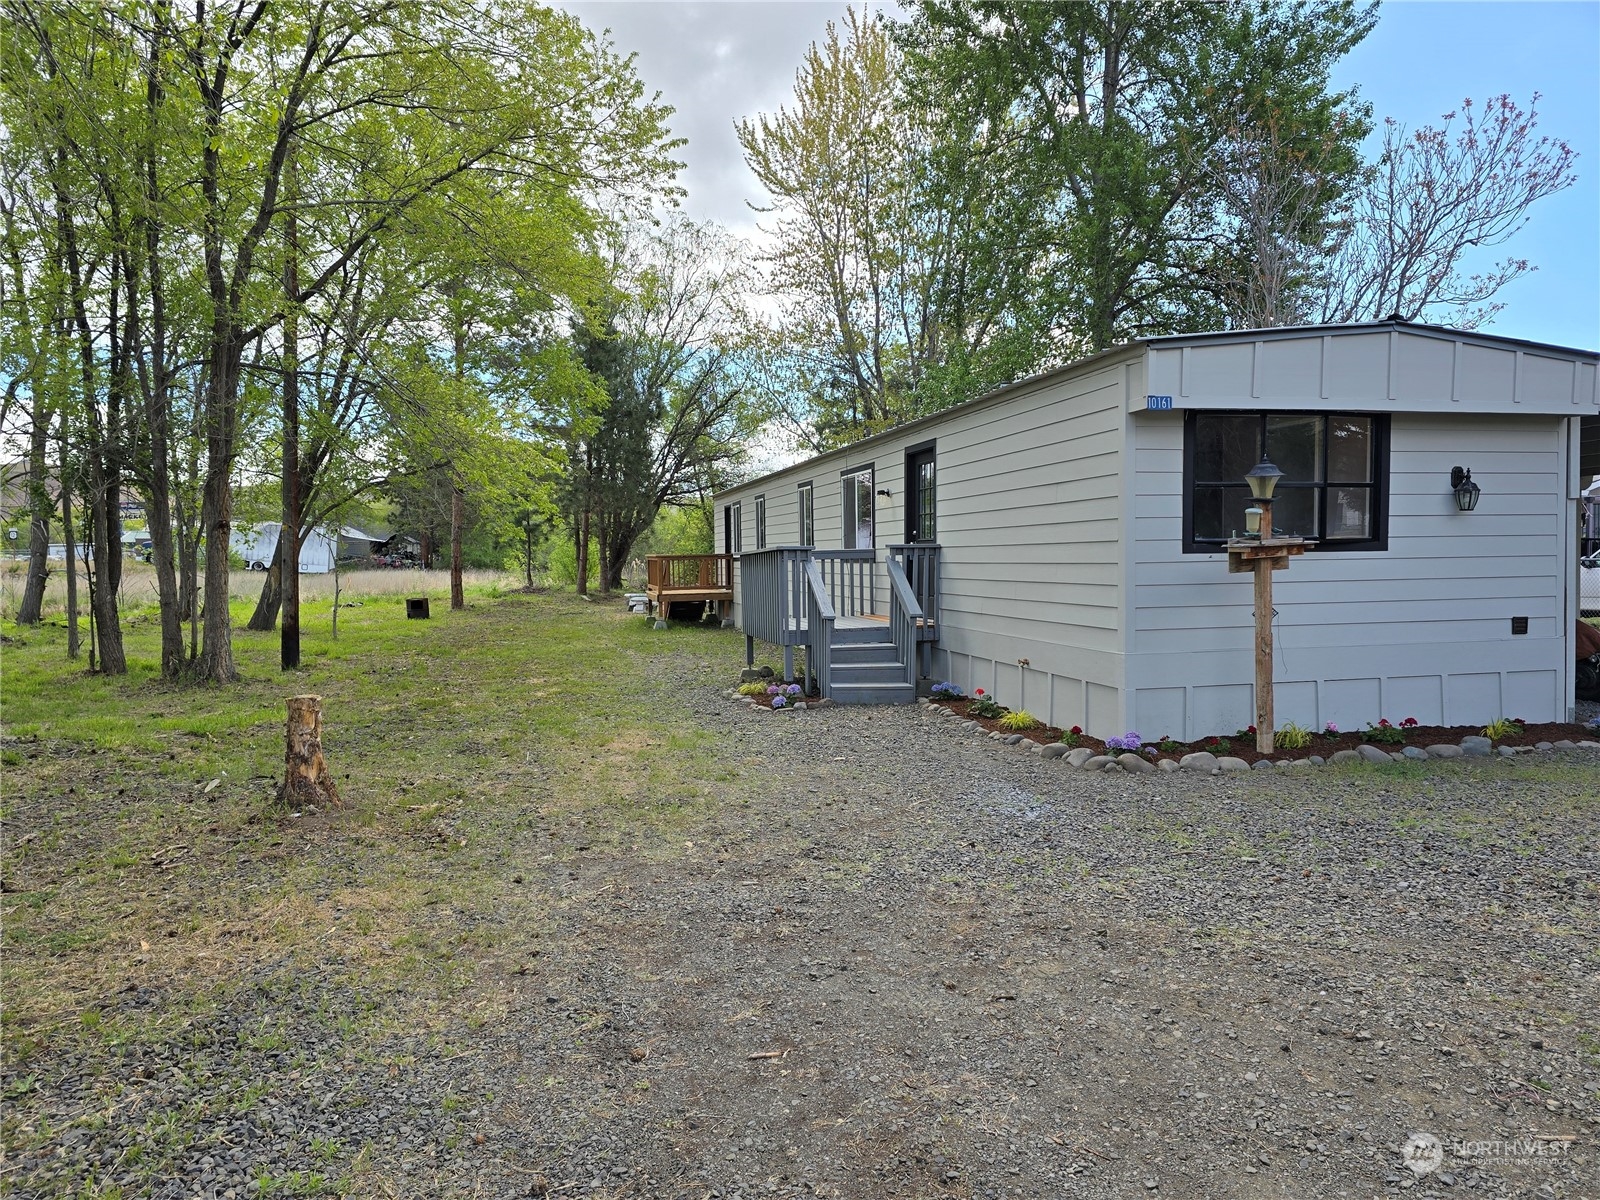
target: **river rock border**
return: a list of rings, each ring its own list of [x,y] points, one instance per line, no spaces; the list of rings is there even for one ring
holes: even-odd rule
[[[961,731],[1061,762],[1075,769],[1140,774],[1187,772],[1212,775],[1362,762],[1381,763],[1476,757],[1510,758],[1525,754],[1556,750],[1600,750],[1600,740],[1540,742],[1531,747],[1496,746],[1485,736],[1467,736],[1458,743],[1439,743],[1424,747],[1408,746],[1392,752],[1371,744],[1336,751],[1328,757],[1313,755],[1303,759],[1260,760],[1252,764],[1233,756],[1218,756],[1206,751],[1191,752],[1177,759],[1152,760],[1130,751],[1115,755],[1097,753],[1089,747],[1069,747],[1062,743],[1040,743],[1021,734],[988,730],[978,722],[959,717],[953,710],[920,697],[917,705],[955,723]],[[777,710],[735,690],[729,694],[759,713],[797,712],[836,706],[828,699],[802,700]]]
[[[1600,750],[1600,740],[1541,742],[1531,747],[1496,746],[1485,736],[1465,736],[1459,744],[1441,743],[1424,747],[1410,746],[1391,752],[1371,744],[1336,751],[1326,758],[1316,754],[1303,759],[1260,760],[1252,764],[1233,756],[1218,756],[1206,751],[1191,752],[1179,758],[1154,761],[1131,751],[1113,755],[1082,747],[1071,748],[1062,743],[1040,743],[1020,734],[986,730],[979,722],[957,716],[954,711],[924,698],[918,702],[924,709],[942,714],[965,732],[1053,759],[1079,770],[1143,774],[1186,772],[1213,775],[1358,762],[1383,763],[1471,757],[1494,757],[1511,758],[1523,754],[1554,750]]]

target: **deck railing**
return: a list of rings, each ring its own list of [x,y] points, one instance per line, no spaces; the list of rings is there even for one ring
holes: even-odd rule
[[[888,548],[889,559],[900,563],[922,613],[923,623],[919,628],[921,637],[926,641],[934,636],[938,618],[940,583],[940,545],[936,543],[891,544]]]
[[[732,556],[725,554],[704,555],[647,555],[647,591],[732,591]]]
[[[879,615],[875,582],[876,553],[871,549],[812,551],[811,558],[818,565],[836,613],[843,616],[858,616]]]
[[[773,645],[792,646],[804,642],[804,630],[798,618],[805,614],[803,566],[811,552],[809,547],[788,546],[748,552],[740,556],[740,607],[741,625],[747,636],[758,638]]]

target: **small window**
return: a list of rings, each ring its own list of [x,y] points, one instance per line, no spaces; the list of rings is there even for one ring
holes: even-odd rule
[[[843,538],[844,549],[869,549],[874,547],[873,468],[869,467],[850,470],[841,475]]]
[[[798,485],[797,493],[798,515],[798,543],[804,546],[814,546],[815,542],[813,485],[808,481]]]
[[[767,544],[766,529],[766,499],[764,494],[754,497],[755,545],[757,550],[765,549]]]
[[[1317,550],[1381,550],[1386,548],[1386,493],[1388,474],[1388,417],[1384,415],[1328,413],[1189,412],[1185,423],[1184,551],[1212,552],[1244,528],[1250,493],[1243,477],[1265,455],[1284,472],[1274,495],[1273,524],[1277,533],[1317,539]]]
[[[736,502],[727,506],[725,510],[725,542],[728,554],[739,555],[742,551],[742,509],[740,503]]]

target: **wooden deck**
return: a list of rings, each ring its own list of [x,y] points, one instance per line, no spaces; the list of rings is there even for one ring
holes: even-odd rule
[[[668,616],[670,604],[678,603],[732,602],[734,596],[733,585],[732,555],[651,555],[646,558],[647,573],[646,594],[660,615]]]

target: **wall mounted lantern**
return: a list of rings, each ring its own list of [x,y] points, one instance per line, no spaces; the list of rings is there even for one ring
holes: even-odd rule
[[[1482,490],[1471,478],[1470,470],[1455,465],[1451,472],[1451,484],[1458,510],[1462,512],[1472,512],[1476,507]]]
[[[877,489],[876,495],[885,498],[891,498],[891,491],[886,487]]]

